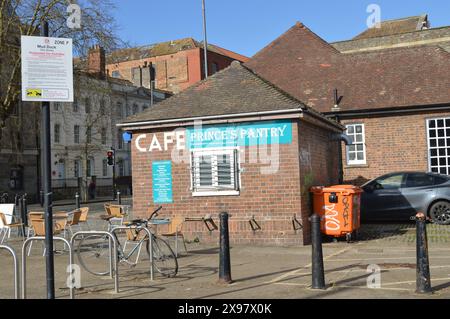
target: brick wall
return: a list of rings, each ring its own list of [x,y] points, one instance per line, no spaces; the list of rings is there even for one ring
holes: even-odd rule
[[[309,243],[310,233],[310,223],[307,221],[311,211],[311,199],[309,191],[311,186],[324,186],[337,185],[339,178],[338,162],[339,147],[338,142],[330,142],[330,132],[306,122],[302,122],[299,129],[299,157],[301,188],[301,207],[305,242]]]
[[[119,71],[122,78],[132,81],[132,68],[143,67],[146,62],[148,64],[153,63],[156,71],[156,88],[177,93],[196,83],[202,79],[203,69],[203,50],[199,48],[181,51],[170,55],[166,55],[147,58],[139,60],[128,61],[107,65],[107,69],[110,75],[115,71]],[[225,68],[230,65],[233,59],[210,51],[208,53],[209,70],[211,70],[212,63],[216,63],[220,70]]]
[[[230,219],[230,238],[233,243],[247,243],[267,245],[285,245],[302,244],[308,241],[309,231],[307,218],[309,217],[308,192],[301,189],[301,183],[308,187],[312,184],[326,184],[333,180],[328,174],[338,170],[332,167],[334,160],[329,161],[329,151],[336,151],[329,146],[328,133],[323,129],[301,122],[299,131],[297,123],[293,123],[293,143],[288,145],[279,145],[280,158],[278,172],[274,174],[261,174],[261,168],[268,167],[267,163],[249,161],[257,153],[257,146],[252,146],[241,149],[240,160],[242,172],[240,196],[193,197],[190,188],[190,163],[176,163],[172,160],[173,192],[174,203],[163,205],[162,215],[167,216],[177,215],[195,217],[211,214],[214,220],[218,225],[218,214],[225,210],[232,215]],[[172,148],[165,152],[156,152],[148,153],[138,152],[133,141],[132,155],[133,175],[133,195],[134,215],[139,216],[146,216],[157,206],[152,199],[152,179],[151,162],[157,160],[170,160]],[[219,231],[209,233],[202,222],[186,222],[183,227],[188,239],[198,237],[203,241],[218,241]],[[161,141],[164,132],[147,131],[134,133],[134,139],[142,133],[148,134],[146,139],[141,140],[141,145],[149,145],[154,132]],[[291,220],[294,215],[305,225],[308,232],[294,231]],[[299,164],[299,147],[310,152],[309,163]],[[261,231],[252,231],[249,222],[253,215],[261,227]],[[300,173],[300,168],[305,169],[305,175]],[[336,154],[330,158],[336,158]]]
[[[345,146],[343,146],[344,180],[349,183],[360,185],[369,180],[390,172],[410,170],[415,171],[428,171],[427,135],[426,128],[426,119],[442,117],[450,117],[450,112],[429,112],[424,113],[384,117],[375,117],[347,120],[343,120],[341,124],[358,123],[364,123],[365,127],[366,149],[366,157],[367,161],[366,165],[350,166],[347,165]]]

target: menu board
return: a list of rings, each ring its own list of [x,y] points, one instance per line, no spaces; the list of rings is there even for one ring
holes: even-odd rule
[[[173,203],[172,178],[172,165],[171,161],[156,161],[152,163],[152,179],[153,199],[154,204]]]

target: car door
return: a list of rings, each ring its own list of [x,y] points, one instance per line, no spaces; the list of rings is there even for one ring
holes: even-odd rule
[[[435,178],[432,174],[420,173],[408,173],[403,188],[402,186],[401,192],[407,202],[406,206],[402,208],[401,213],[405,220],[407,220],[418,212],[421,211],[425,213],[427,208],[428,204],[431,203],[436,196],[437,190],[434,186],[435,182]]]
[[[401,193],[401,189],[405,178],[405,173],[397,173],[383,176],[375,180],[366,187],[361,199],[362,217],[363,221],[378,220],[395,220],[398,216],[398,211],[405,206],[405,199]]]

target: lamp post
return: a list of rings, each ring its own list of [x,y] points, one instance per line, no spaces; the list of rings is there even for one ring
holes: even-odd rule
[[[41,135],[43,139],[42,144],[42,157],[43,163],[42,168],[44,200],[45,224],[46,269],[47,289],[47,299],[55,299],[54,274],[53,236],[52,198],[51,177],[51,151],[50,128],[50,102],[42,102],[42,130]],[[44,37],[49,37],[49,27],[48,22],[43,20],[41,23],[40,35]]]
[[[208,45],[207,38],[206,17],[206,13],[205,0],[202,0],[202,7],[203,23],[204,43],[204,66],[205,78],[208,78],[208,59],[207,55],[208,49],[207,50]]]

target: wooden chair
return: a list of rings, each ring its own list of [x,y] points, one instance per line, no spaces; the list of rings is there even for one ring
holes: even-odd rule
[[[34,233],[33,237],[45,237],[46,233],[45,228],[45,220],[42,218],[38,218],[38,215],[32,215],[31,218],[29,217],[30,226],[32,227]],[[61,221],[60,223],[54,222],[53,229],[53,235],[59,235],[63,230],[61,227]],[[28,252],[28,256],[30,255],[33,243],[32,241],[31,243]],[[45,256],[46,250],[44,246],[43,256]],[[56,217],[56,219],[62,219],[57,217]]]
[[[123,225],[123,220],[124,222],[125,215],[123,211],[123,206],[119,205],[115,205],[108,203],[104,204],[106,215],[101,215],[100,218],[109,222],[109,226],[108,230],[112,230],[109,228],[114,227],[114,222],[118,222],[118,225],[121,226]]]
[[[187,253],[187,249],[184,236],[182,232],[182,227],[185,220],[183,217],[178,216],[171,218],[171,222],[168,226],[168,231],[165,233],[160,234],[161,236],[168,237],[173,237],[175,240],[175,254],[177,258],[178,256],[178,240],[180,237],[183,241],[184,247]]]
[[[90,230],[90,227],[88,221],[89,207],[82,207],[81,209],[80,207],[81,214],[78,222],[79,224],[80,230],[82,227],[80,226],[84,224],[86,225],[88,230]]]
[[[7,237],[8,239],[10,238],[11,230],[12,229],[17,229],[21,227],[23,227],[23,223],[12,223],[8,224],[7,221],[6,216],[2,213],[0,213],[0,244],[3,244]],[[3,237],[2,235],[3,232]]]

